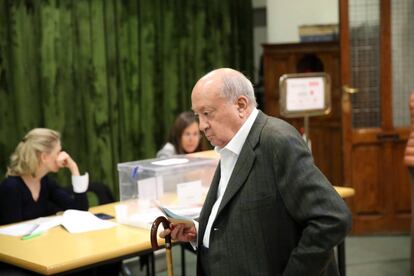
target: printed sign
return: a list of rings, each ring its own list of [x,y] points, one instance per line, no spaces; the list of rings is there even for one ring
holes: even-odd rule
[[[287,111],[300,111],[307,110],[320,109],[324,108],[324,101],[325,97],[324,92],[324,84],[322,78],[298,78],[294,79],[287,79]]]
[[[280,113],[285,117],[299,117],[325,115],[331,111],[330,80],[329,76],[325,73],[303,73],[301,74],[289,74],[281,76],[279,81],[280,99]]]

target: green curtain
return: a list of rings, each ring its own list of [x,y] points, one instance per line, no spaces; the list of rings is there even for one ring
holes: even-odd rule
[[[253,63],[252,11],[251,0],[211,0],[207,1],[187,0],[138,0],[0,0],[0,171],[4,175],[10,155],[21,138],[29,130],[36,127],[48,127],[61,132],[63,148],[69,152],[77,162],[82,172],[89,171],[91,180],[101,180],[108,184],[116,196],[118,192],[117,163],[154,157],[156,151],[165,141],[166,135],[176,115],[191,107],[191,90],[197,79],[207,72],[218,67],[233,67],[252,77]],[[67,182],[67,174],[58,175],[62,182]]]

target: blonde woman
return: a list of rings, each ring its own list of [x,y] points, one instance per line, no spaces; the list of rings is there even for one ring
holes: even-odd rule
[[[69,154],[62,150],[59,133],[53,130],[44,128],[35,128],[27,133],[17,146],[10,158],[10,163],[7,169],[7,177],[0,185],[0,225],[22,221],[55,214],[59,210],[73,209],[88,210],[88,203],[86,193],[88,186],[89,178],[87,173],[81,176],[78,167],[76,163]],[[69,169],[72,175],[73,194],[69,192],[60,186],[47,174],[51,172],[57,172],[63,168]]]

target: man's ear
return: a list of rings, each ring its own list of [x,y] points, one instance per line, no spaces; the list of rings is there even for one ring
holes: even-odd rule
[[[248,102],[246,97],[244,96],[239,96],[237,100],[237,104],[239,113],[244,113],[244,110],[245,112],[248,106]]]

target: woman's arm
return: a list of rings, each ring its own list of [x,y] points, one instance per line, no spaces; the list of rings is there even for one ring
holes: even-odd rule
[[[71,192],[64,188],[59,186],[54,180],[48,177],[41,181],[45,181],[48,191],[49,189],[50,200],[62,210],[73,209],[84,210],[88,210],[89,206],[87,196],[87,191],[79,193]]]

